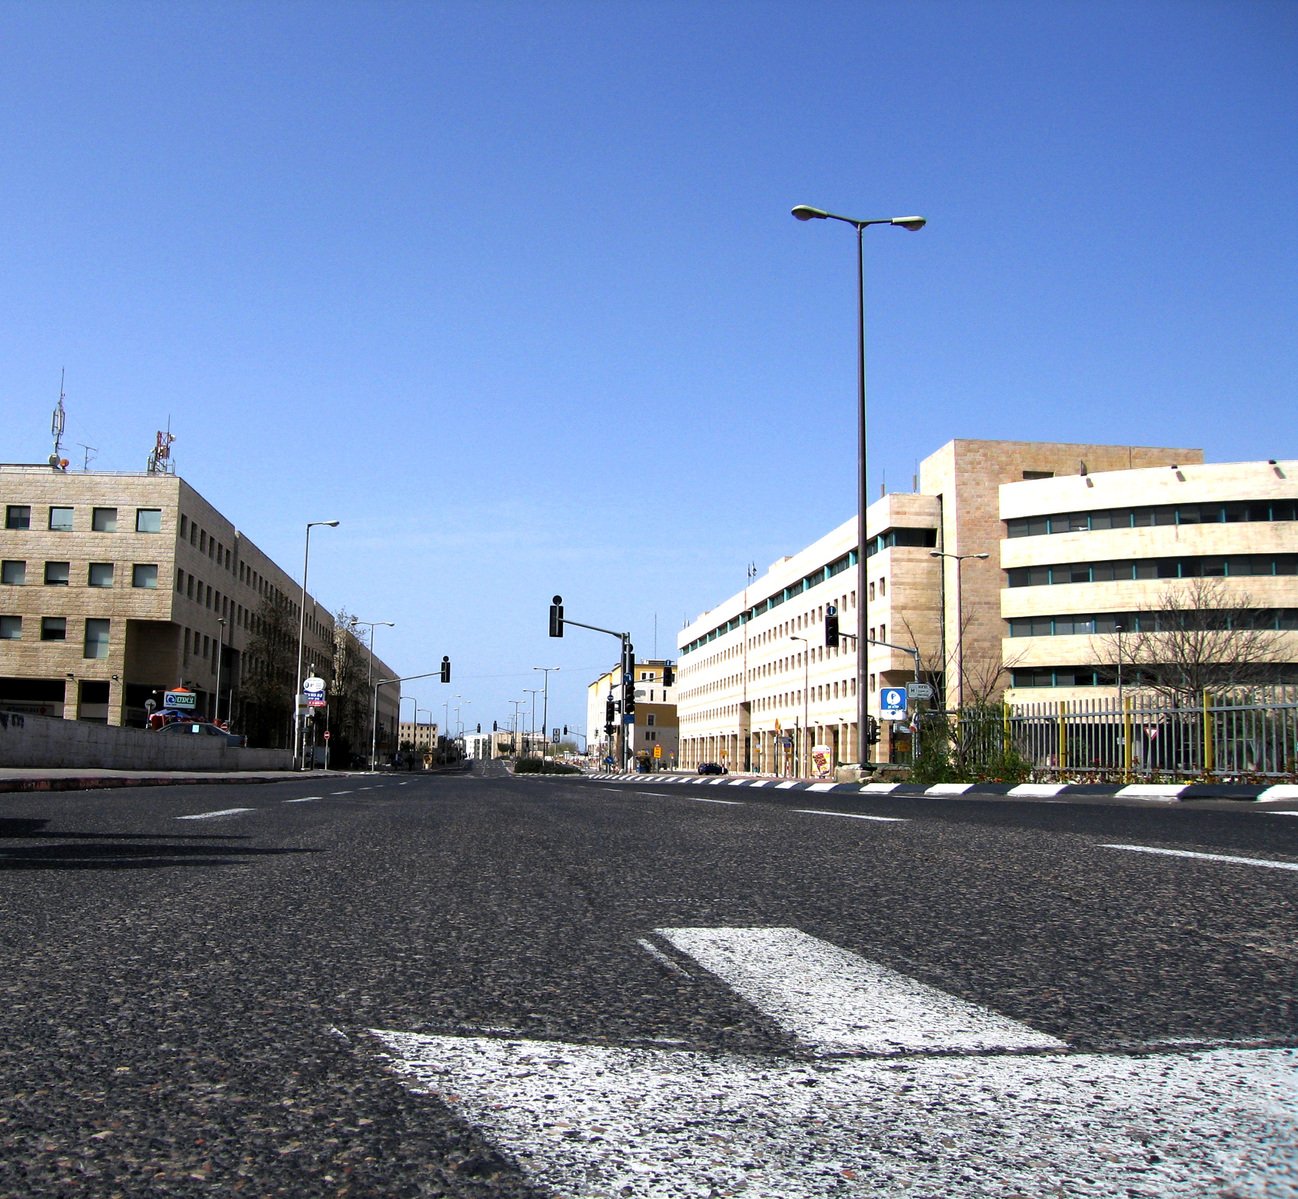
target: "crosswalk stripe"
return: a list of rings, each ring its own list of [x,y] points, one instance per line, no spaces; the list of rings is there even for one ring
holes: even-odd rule
[[[801,1042],[819,1052],[888,1054],[922,1051],[972,1052],[1064,1049],[1064,1042],[990,1010],[964,1001],[794,928],[659,928],[655,933],[705,968]]]

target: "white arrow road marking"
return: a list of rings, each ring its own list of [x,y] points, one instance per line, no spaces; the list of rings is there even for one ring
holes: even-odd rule
[[[514,1035],[456,1037],[375,1030],[400,1078],[412,1091],[437,1095],[508,1155],[539,1185],[566,1199],[703,1199],[720,1195],[758,1199],[917,1198],[988,1199],[1066,1194],[1070,1199],[1205,1199],[1294,1199],[1298,1194],[1298,1050],[1221,1048],[1188,1053],[1068,1054],[1062,1042],[988,1010],[959,1000],[794,929],[674,929],[656,929],[657,935],[713,972],[817,1053],[880,1056],[823,1056],[811,1062],[654,1048],[618,1048],[525,1040]]]
[[[1298,863],[1227,855],[1215,854],[1124,844],[1106,844],[1101,847],[1119,849],[1134,852],[1243,865],[1247,865],[1294,871],[1298,871]]]
[[[248,808],[233,808],[222,810],[212,811],[204,813],[182,816],[175,818],[181,820],[195,820],[214,819],[253,811],[256,809]]]
[[[1108,1199],[1118,1195],[1165,1199],[1291,1199],[1298,1184],[1298,1132],[1294,1119],[1298,1055],[1291,1051],[1218,1050],[1194,1055],[851,1059],[798,1063],[663,1050],[612,1048],[483,1037],[444,1037],[377,1031],[407,1087],[441,1097],[539,1183],[565,1199],[679,1199],[726,1195],[765,1199],[827,1199],[842,1196],[983,1199],[1052,1195]]]
[[[990,1051],[1063,1049],[1065,1043],[990,1010],[971,1004],[793,928],[664,928],[655,932],[729,985],[737,993],[809,1047],[823,1053],[892,1053],[918,1051]]]

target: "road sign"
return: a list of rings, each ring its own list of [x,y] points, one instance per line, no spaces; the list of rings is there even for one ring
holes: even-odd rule
[[[907,687],[890,687],[882,690],[880,701],[880,719],[896,721],[904,719],[907,711]]]
[[[661,759],[662,755],[662,746],[659,744],[655,744],[653,752],[654,759]]]
[[[313,676],[306,679],[303,683],[303,697],[308,706],[315,708],[326,707],[325,691],[326,685],[323,679]]]
[[[910,684],[908,690],[911,697],[916,701],[925,700],[932,700],[933,696],[933,688],[931,684],[923,682],[918,682]]]

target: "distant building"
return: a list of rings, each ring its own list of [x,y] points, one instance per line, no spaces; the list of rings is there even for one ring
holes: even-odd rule
[[[800,774],[816,746],[830,763],[860,761],[857,721],[857,641],[860,632],[867,638],[869,710],[879,722],[879,741],[865,755],[872,761],[904,760],[910,746],[908,722],[882,719],[881,697],[918,680],[939,708],[1007,698],[1068,698],[1113,684],[1114,629],[1149,627],[1161,598],[1189,578],[1217,577],[1282,632],[1276,677],[1298,672],[1298,586],[1298,461],[1207,465],[1198,449],[956,440],[923,461],[915,494],[885,494],[867,512],[868,595],[858,606],[856,519],[851,519],[806,548],[778,562],[680,632],[677,689],[682,766],[717,760],[732,770]],[[841,633],[838,646],[826,645],[826,619],[832,605]]]
[[[634,669],[635,708],[630,721],[623,720],[623,677],[620,665],[595,679],[587,688],[587,715],[588,745],[595,756],[602,759],[610,754],[618,761],[624,752],[632,763],[639,762],[656,769],[670,769],[677,765],[679,757],[679,737],[674,686],[664,682],[667,659],[651,659],[636,662]],[[610,696],[614,705],[612,722],[608,721]],[[615,727],[611,737],[605,730],[609,722]]]
[[[69,472],[47,466],[0,465],[0,708],[117,725],[144,725],[151,705],[160,706],[165,691],[182,685],[196,694],[196,711],[241,725],[245,704],[244,683],[258,664],[251,660],[256,623],[267,601],[280,605],[291,622],[294,669],[302,587],[179,476],[163,473],[122,474]],[[333,613],[307,595],[302,673],[328,672],[334,653]],[[378,722],[389,731],[397,723],[397,700],[391,689],[379,688]],[[378,659],[371,660],[374,678],[398,674]],[[283,680],[286,704],[296,684],[291,671]]]

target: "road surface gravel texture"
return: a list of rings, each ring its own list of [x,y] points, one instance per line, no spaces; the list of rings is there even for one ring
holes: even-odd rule
[[[274,784],[164,787],[0,796],[0,1082],[0,1196],[275,1196],[496,1197],[503,1199],[669,1196],[813,1197],[1208,1196],[1229,1199],[1298,1197],[1295,1075],[1298,1040],[1298,820],[1278,812],[942,799],[744,794],[508,776],[480,768],[474,776],[307,776]]]

